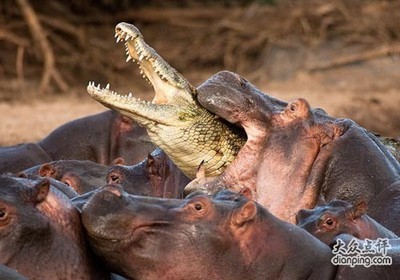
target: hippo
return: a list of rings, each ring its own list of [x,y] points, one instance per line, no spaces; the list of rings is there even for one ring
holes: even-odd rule
[[[183,198],[183,189],[191,180],[179,169],[176,166],[160,148],[156,148],[144,161],[132,166],[128,166],[121,164],[111,166],[107,176],[107,182],[108,184],[121,186],[127,193],[135,195],[147,196],[165,198]],[[76,197],[72,199],[73,204],[80,209],[96,191],[94,190]],[[102,184],[98,186],[101,187],[106,184]]]
[[[157,198],[129,195],[119,185],[107,185],[97,191],[84,206],[81,213],[82,221],[93,249],[112,271],[131,279],[255,279],[332,279],[336,268],[330,263],[331,251],[329,247],[302,229],[292,224],[279,220],[258,204],[242,194],[225,191],[214,196],[198,195],[188,199],[179,199]]]
[[[294,223],[297,212],[301,209],[313,209],[321,195],[328,201],[338,199],[356,204],[362,199],[371,206],[379,194],[387,187],[400,179],[400,163],[376,136],[349,119],[340,119],[329,116],[324,110],[317,108],[313,109],[305,99],[301,98],[289,102],[285,102],[269,96],[258,89],[240,75],[227,71],[221,71],[210,78],[197,88],[198,92],[197,98],[201,105],[220,117],[243,128],[247,135],[247,140],[232,163],[217,177],[197,178],[185,188],[187,193],[197,190],[213,193],[226,188],[237,191],[243,188],[250,188],[254,199],[279,218]],[[400,225],[399,217],[391,217],[397,225],[390,229],[398,233]],[[389,199],[383,207],[393,210],[394,204]],[[373,210],[370,206],[367,211],[374,219]],[[381,223],[388,217],[383,217],[377,221]]]
[[[107,165],[111,164],[116,158],[121,157],[125,159],[127,164],[134,164],[140,162],[146,157],[148,153],[152,152],[156,147],[149,139],[146,130],[138,125],[133,121],[114,110],[108,110],[103,112],[74,120],[60,126],[43,139],[35,143],[29,143],[13,146],[0,148],[0,173],[10,172],[15,173],[43,163],[59,160],[88,160],[102,164]]]
[[[112,166],[109,170],[107,181],[110,184],[117,184],[122,186],[125,191],[131,194],[156,197],[173,198],[183,198],[183,188],[191,181],[169,158],[161,148],[156,148],[144,161],[132,166],[128,166],[121,164]]]
[[[101,164],[86,160],[58,160],[35,166],[23,171],[22,173],[29,174],[34,174],[55,179],[69,186],[79,194],[89,192],[105,184],[110,166]],[[123,158],[117,158],[111,165],[126,164]]]
[[[365,201],[361,201],[356,205],[354,206],[347,202],[338,200],[335,200],[325,204],[319,205],[312,210],[300,210],[296,217],[297,225],[298,225],[312,234],[325,243],[331,245],[335,240],[336,236],[346,233],[351,235],[359,239],[396,238],[398,236],[380,224],[366,214],[367,207]]]
[[[42,163],[48,162],[52,160],[50,156],[41,146],[36,143],[26,143],[13,146],[4,147],[0,147],[0,174],[2,173],[11,172],[15,173],[36,165]]]
[[[13,269],[10,268],[4,265],[0,264],[0,279],[9,280],[27,280],[27,278],[23,276]]]
[[[80,195],[70,186],[53,178],[47,178],[50,184],[51,188],[54,188],[61,192],[64,195],[70,199],[72,199]],[[18,174],[6,173],[2,175],[16,176],[20,178],[30,179],[33,180],[37,180],[40,176],[33,174],[28,174],[22,172]]]
[[[110,274],[100,266],[87,245],[77,209],[73,207],[68,198],[56,189],[51,187],[48,179],[39,177],[27,179],[9,175],[0,175],[0,263],[15,270],[22,275],[31,279],[109,279]]]

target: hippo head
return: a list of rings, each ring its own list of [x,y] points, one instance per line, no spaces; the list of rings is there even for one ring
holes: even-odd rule
[[[37,177],[22,178],[6,175],[0,175],[0,263],[4,264],[15,269],[20,273],[34,279],[59,279],[63,278],[72,279],[88,279],[92,277],[96,279],[103,279],[103,268],[94,267],[93,260],[86,246],[79,214],[68,198],[62,193],[51,185],[48,178]]]
[[[121,165],[121,164],[112,166],[109,171],[107,178],[107,183],[121,185],[125,191],[131,194],[156,197],[177,198],[182,198],[183,187],[190,181],[174,164],[162,150],[158,148],[150,154],[141,162],[132,166]]]
[[[80,194],[96,189],[100,186],[104,185],[105,178],[109,167],[105,165],[99,164],[91,161],[69,160],[60,160],[47,163],[41,165],[38,171],[38,175],[45,177],[53,178],[69,186],[73,189]]]
[[[110,167],[107,177],[107,183],[114,185],[119,185],[128,192],[136,195],[149,196],[152,190],[151,186],[150,181],[143,167],[144,164],[140,163],[134,166],[118,165],[114,165]]]
[[[299,98],[290,102],[284,102],[267,95],[262,92],[239,75],[228,71],[223,71],[214,75],[198,87],[198,100],[204,107],[220,117],[243,128],[247,135],[247,140],[232,163],[216,179],[198,178],[184,190],[190,192],[207,189],[209,193],[222,187],[237,191],[246,188],[250,188],[254,199],[279,218],[294,223],[297,212],[301,209],[309,209],[315,206],[320,195],[328,200],[337,199],[356,202],[359,197],[368,202],[381,187],[389,185],[398,180],[400,165],[379,140],[372,134],[349,119],[339,119],[328,116],[323,110],[311,107],[305,99]]]
[[[50,225],[48,218],[44,217],[38,208],[41,203],[45,200],[49,192],[50,184],[48,180],[44,179],[33,182],[23,179],[2,175],[0,178],[0,262],[5,264],[8,260],[7,258],[12,256],[12,252],[16,249],[11,250],[10,246],[18,247],[23,246],[25,237],[24,232],[30,232],[33,238],[49,231]]]
[[[243,196],[235,194],[210,197],[202,195],[183,200],[145,197],[129,195],[116,185],[108,185],[96,191],[82,209],[82,220],[91,244],[95,251],[108,265],[113,271],[130,278],[139,279],[203,279],[205,274],[212,279],[244,279],[236,269],[242,268],[238,241],[243,238],[249,223],[255,219],[258,213],[256,204]]]
[[[359,238],[356,220],[366,213],[366,204],[363,200],[354,206],[346,201],[335,200],[325,204],[319,205],[312,210],[308,210],[304,209],[299,211],[296,217],[297,225],[304,229],[328,245],[333,245],[337,236],[345,233],[353,235]]]

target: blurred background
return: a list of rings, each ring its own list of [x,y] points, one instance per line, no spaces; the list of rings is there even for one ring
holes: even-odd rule
[[[123,45],[115,43],[114,26],[122,21],[134,24],[140,29],[146,42],[194,85],[199,85],[213,74],[225,69],[238,73],[265,92],[286,101],[300,97],[306,98],[313,107],[321,107],[334,117],[349,117],[370,130],[391,137],[400,138],[400,1],[348,0],[216,0],[212,1],[178,0],[165,1],[159,0],[137,1],[119,0],[60,1],[32,0],[1,0],[0,8],[0,146],[40,140],[58,126],[73,119],[106,110],[85,93],[88,80],[103,84],[110,82],[112,89],[122,93],[132,92],[136,96],[150,100],[153,95],[152,87],[142,78],[136,64],[127,62]]]

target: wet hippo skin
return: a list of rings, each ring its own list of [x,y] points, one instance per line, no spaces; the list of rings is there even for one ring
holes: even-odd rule
[[[71,187],[75,191],[80,194],[86,193],[104,185],[105,185],[110,166],[96,163],[88,160],[83,161],[79,160],[61,160],[50,162],[35,166],[23,171],[22,173],[29,174],[35,174],[44,177],[52,178],[61,182]],[[125,162],[122,158],[118,158],[111,164],[125,164]]]
[[[98,264],[90,250],[84,237],[78,211],[70,202],[68,198],[56,189],[51,187],[48,179],[38,177],[34,179],[20,178],[7,175],[0,175],[0,263],[13,269],[30,279],[109,279],[109,275],[102,266]]]
[[[123,190],[130,194],[136,195],[156,197],[167,198],[182,198],[184,188],[190,180],[187,176],[182,173],[177,167],[161,149],[157,148],[143,161],[135,165],[129,166],[121,164],[110,166],[107,178],[108,185],[109,184],[121,186]],[[87,201],[96,191],[90,191],[72,199],[74,205],[81,209]],[[105,182],[97,186],[100,187],[104,186]]]
[[[169,158],[160,148],[157,148],[145,159],[141,162],[135,165],[129,166],[121,164],[112,166],[109,170],[107,181],[110,184],[117,184],[122,186],[125,191],[131,194],[167,198],[183,198],[183,189],[190,180]]]
[[[349,119],[338,119],[327,115],[323,110],[311,108],[307,101],[301,98],[288,102],[281,101],[265,94],[237,74],[227,71],[223,71],[216,74],[198,87],[198,100],[205,107],[222,118],[243,128],[246,132],[248,139],[236,158],[220,176],[212,178],[197,178],[186,187],[187,192],[199,190],[209,193],[226,188],[237,191],[245,187],[251,189],[254,199],[284,220],[294,223],[297,212],[301,209],[313,208],[321,195],[328,201],[336,199],[344,200],[355,204],[361,200],[368,202],[368,214],[384,225],[388,218],[378,216],[374,211],[374,200],[386,188],[400,179],[400,167],[399,163],[377,137]],[[389,228],[398,234],[400,230],[399,215],[390,217],[395,220]],[[386,200],[382,207],[393,210],[396,204],[395,200]]]
[[[336,237],[341,234],[349,234],[359,239],[398,238],[397,235],[380,224],[366,214],[367,205],[363,200],[354,206],[347,202],[338,200],[323,204],[317,206],[311,210],[300,210],[296,217],[297,225],[308,231],[329,246],[334,242]]]
[[[241,195],[226,191],[213,197],[201,195],[186,199],[163,199],[129,195],[116,185],[109,185],[97,191],[82,209],[82,220],[93,249],[112,271],[132,279],[292,279],[330,279],[334,277],[335,267],[330,263],[331,251],[327,246],[305,231],[294,225],[279,220],[258,204]]]

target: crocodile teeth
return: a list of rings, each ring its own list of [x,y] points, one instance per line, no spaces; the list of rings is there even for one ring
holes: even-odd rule
[[[108,82],[105,88],[108,90],[110,89],[110,84]]]
[[[130,61],[132,58],[128,53],[127,59],[126,57],[126,62]]]
[[[131,39],[131,37],[128,33],[125,37],[125,41],[129,41],[127,40]]]
[[[132,98],[132,93],[130,92],[128,96],[130,98]]]

